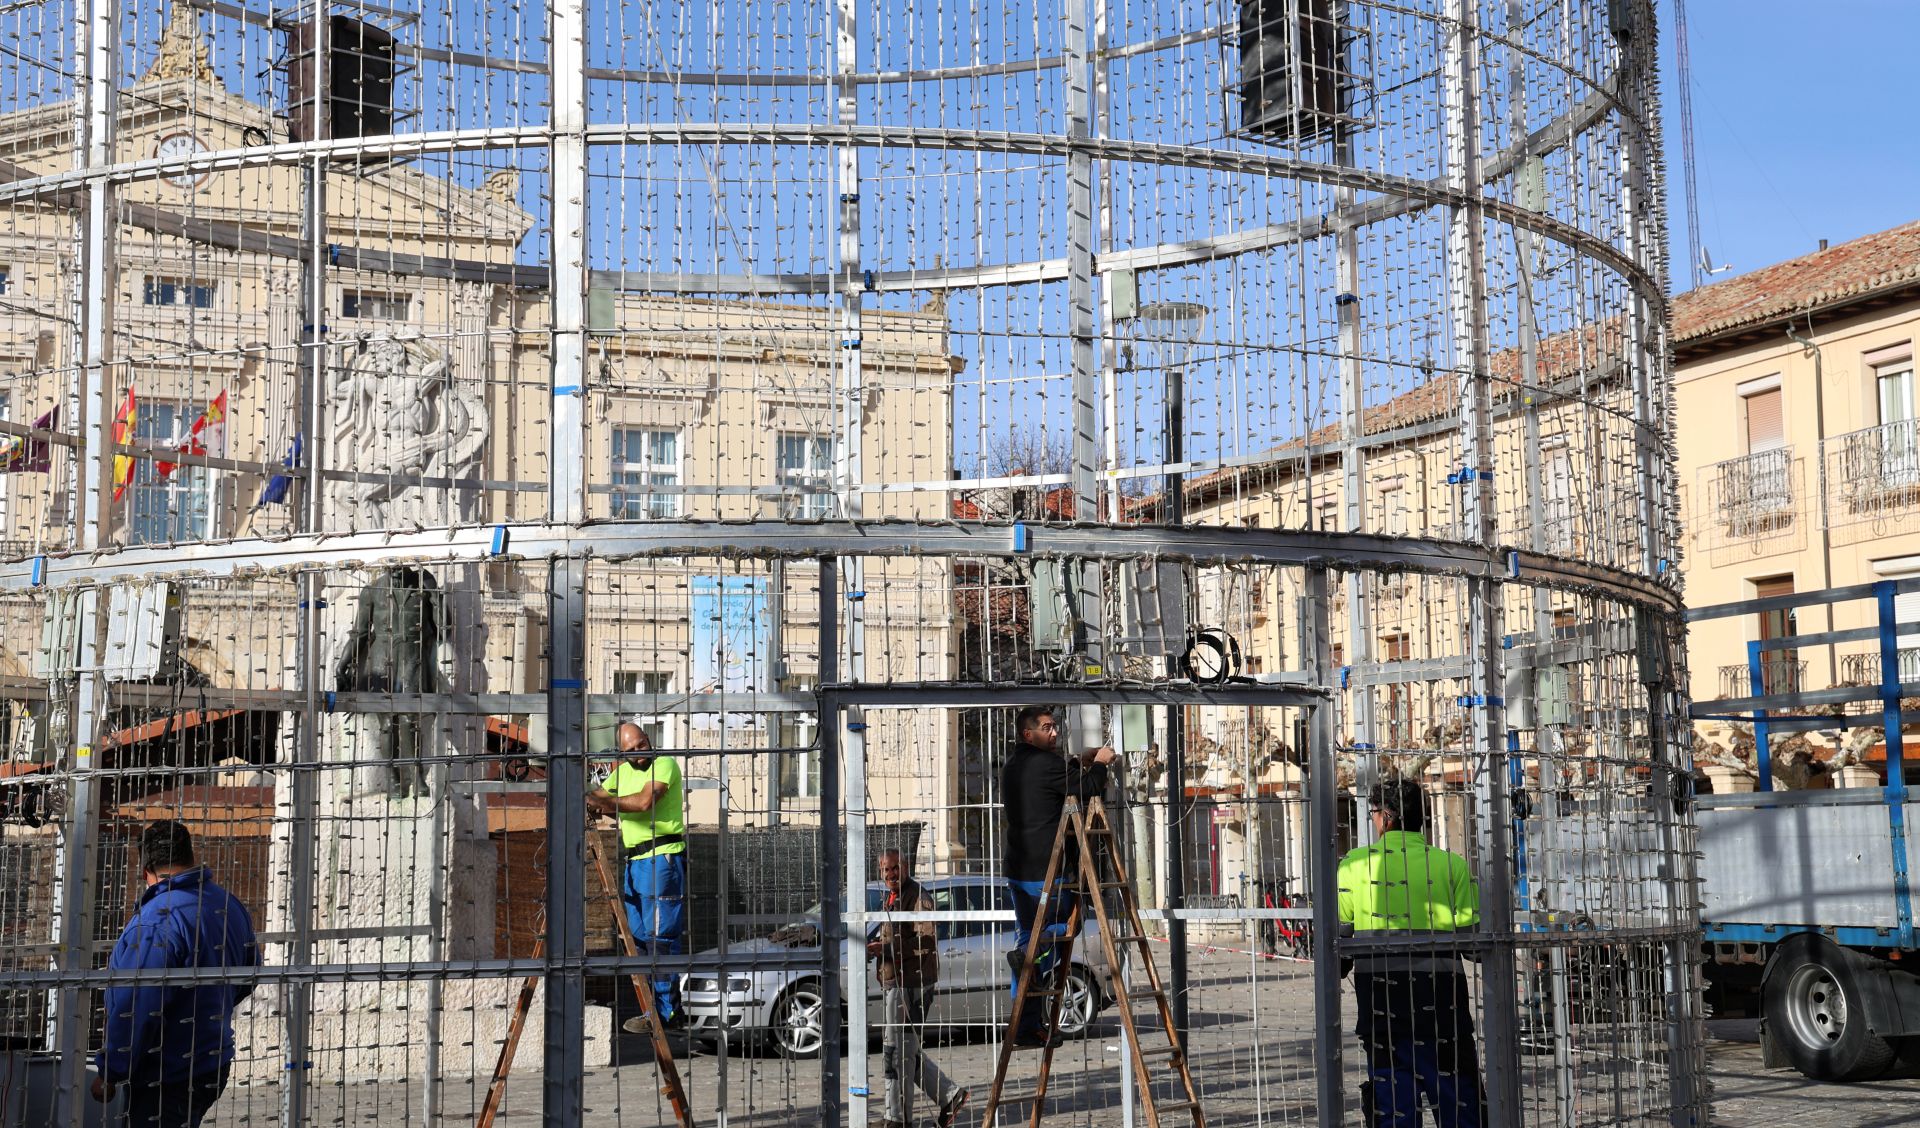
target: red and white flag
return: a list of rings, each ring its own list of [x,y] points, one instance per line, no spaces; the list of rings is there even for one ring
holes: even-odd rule
[[[223,390],[194,423],[186,441],[177,448],[181,453],[197,456],[225,457],[226,447],[227,391]],[[179,464],[156,459],[156,471],[159,478],[164,481],[178,468]]]

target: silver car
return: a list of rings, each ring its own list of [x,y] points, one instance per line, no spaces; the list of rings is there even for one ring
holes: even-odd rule
[[[712,1041],[724,1036],[736,1042],[766,1037],[780,1054],[791,1057],[816,1057],[823,1043],[822,1015],[824,1000],[819,966],[818,905],[812,913],[764,938],[730,944],[723,969],[717,948],[698,954],[713,963],[712,971],[698,966],[681,979],[682,1004],[690,1035]],[[927,1024],[931,1032],[944,1033],[1003,1025],[1008,1019],[1010,974],[1006,953],[1014,947],[1014,923],[1009,919],[938,923],[940,978]],[[1066,1036],[1080,1036],[1112,999],[1111,984],[1096,924],[1089,912],[1082,934],[1075,942],[1060,1028]],[[939,911],[1004,911],[1011,917],[1012,903],[1003,880],[980,876],[930,878],[921,883]],[[884,907],[886,887],[875,882],[867,888],[867,911],[878,912]],[[866,990],[875,1009],[880,999],[880,986],[869,961]],[[778,953],[784,966],[759,967],[762,955]],[[879,1030],[878,1015],[870,1008],[874,1032]]]

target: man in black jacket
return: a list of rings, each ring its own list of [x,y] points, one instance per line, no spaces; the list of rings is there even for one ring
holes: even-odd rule
[[[1069,797],[1082,800],[1104,793],[1115,750],[1103,746],[1076,757],[1063,755],[1059,749],[1060,731],[1051,708],[1030,705],[1016,714],[1016,743],[1001,772],[1006,834],[1005,873],[1016,916],[1016,947],[1007,957],[1012,968],[1013,991],[1017,994],[1021,969],[1031,938],[1064,805]],[[1054,972],[1055,945],[1064,937],[1072,906],[1070,897],[1057,893],[1051,900],[1034,971],[1038,982],[1047,983]],[[1046,1034],[1042,1007],[1026,1007],[1019,1017],[1015,1045],[1027,1048],[1044,1044]],[[1078,864],[1077,852],[1070,848],[1063,860],[1062,877]]]

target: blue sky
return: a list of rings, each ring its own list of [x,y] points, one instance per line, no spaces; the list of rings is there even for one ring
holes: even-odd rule
[[[1914,51],[1920,46],[1920,0],[1692,0],[1687,4],[1693,73],[1696,164],[1703,239],[1715,264],[1732,264],[1722,279],[1813,251],[1822,237],[1837,243],[1920,218],[1920,108],[1916,104]],[[1675,291],[1689,289],[1678,97],[1674,75],[1671,0],[1661,0],[1674,284]]]

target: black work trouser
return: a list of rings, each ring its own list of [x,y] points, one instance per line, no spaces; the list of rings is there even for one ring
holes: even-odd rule
[[[217,1069],[207,1070],[188,1078],[168,1080],[134,1078],[126,1084],[125,1128],[197,1128],[223,1091],[229,1079],[230,1064],[222,1064]]]
[[[1370,1128],[1419,1128],[1421,1096],[1425,1095],[1441,1128],[1483,1128],[1487,1119],[1466,976],[1457,970],[1423,971],[1356,972],[1354,978],[1358,1015],[1357,1034],[1366,1053],[1369,1079],[1362,1086],[1363,1115]]]

